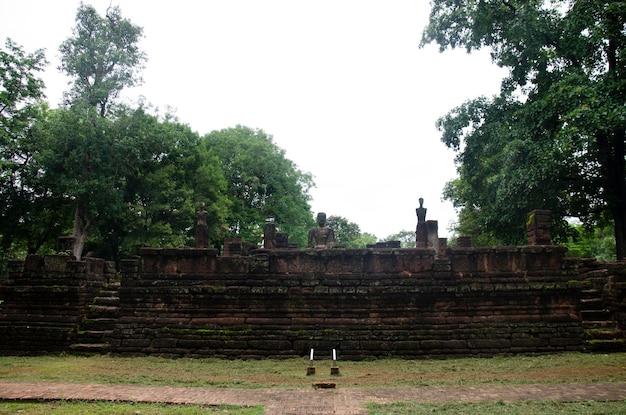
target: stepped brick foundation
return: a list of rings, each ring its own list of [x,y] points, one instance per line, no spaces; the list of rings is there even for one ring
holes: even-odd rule
[[[626,262],[611,263],[565,258],[565,247],[539,246],[484,248],[406,249],[385,246],[365,249],[339,249],[321,250],[273,249],[253,250],[250,255],[220,256],[212,249],[142,249],[136,258],[123,260],[119,269],[119,304],[107,350],[115,354],[239,358],[280,358],[306,356],[311,347],[321,354],[336,349],[341,360],[393,356],[406,358],[503,355],[517,353],[546,353],[573,350],[590,350],[599,345],[622,351],[626,318]],[[0,286],[0,354],[35,354],[70,351],[80,336],[86,314],[98,293],[112,280],[111,265],[101,260],[72,261],[66,256],[31,256],[24,262],[14,262],[9,277]]]
[[[101,259],[88,258],[84,261],[76,261],[65,255],[29,255],[25,261],[11,261],[9,276],[0,287],[0,335],[0,354],[36,354],[65,352],[74,340],[90,303],[97,294],[115,274],[115,266]]]

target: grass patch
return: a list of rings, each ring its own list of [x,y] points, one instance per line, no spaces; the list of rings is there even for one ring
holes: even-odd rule
[[[511,403],[497,401],[482,403],[460,403],[426,404],[407,402],[381,405],[373,404],[368,405],[369,415],[422,415],[443,414],[466,415],[501,414],[512,415],[593,415],[623,415],[626,411],[626,402],[570,402],[564,403],[549,401],[527,401]]]
[[[151,357],[71,356],[15,357],[0,356],[0,380],[15,382],[57,382],[195,387],[262,388],[310,388],[312,383],[331,379],[344,387],[444,386],[494,384],[569,383],[626,381],[626,353],[603,354],[571,353],[538,356],[524,356],[481,358],[466,358],[443,360],[414,360],[386,359],[356,362],[338,362],[341,374],[338,378],[329,376],[331,361],[314,361],[318,373],[313,376],[306,376],[307,359],[272,360],[170,359]]]
[[[53,413],[68,415],[88,414],[109,415],[183,415],[206,414],[239,415],[262,415],[265,409],[261,406],[249,407],[241,407],[226,405],[213,406],[195,405],[181,405],[134,403],[64,401],[51,401],[41,403],[19,402],[0,402],[0,415],[12,415],[16,414],[33,415],[47,415]]]

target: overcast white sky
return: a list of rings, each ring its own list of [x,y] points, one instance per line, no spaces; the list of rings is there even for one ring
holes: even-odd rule
[[[448,225],[457,218],[451,203],[440,199],[445,183],[456,176],[453,153],[440,142],[440,134],[435,127],[435,120],[470,98],[497,93],[504,71],[491,63],[488,52],[468,54],[461,50],[439,53],[436,46],[418,47],[431,8],[426,0],[176,0],[86,0],[103,15],[110,4],[119,5],[123,16],[145,29],[141,45],[149,59],[143,73],[144,85],[124,94],[134,101],[141,96],[164,112],[167,106],[173,108],[179,120],[201,134],[241,124],[266,131],[300,169],[313,174],[317,186],[311,191],[313,212],[325,211],[328,215],[340,215],[381,239],[403,230],[414,230],[417,222],[415,211],[420,197],[424,197],[428,220],[439,220],[439,236],[449,236]],[[61,100],[62,92],[68,89],[67,81],[58,71],[58,45],[70,35],[80,0],[0,0],[0,40],[11,38],[30,52],[43,47],[50,64],[44,77],[48,101],[55,107]]]

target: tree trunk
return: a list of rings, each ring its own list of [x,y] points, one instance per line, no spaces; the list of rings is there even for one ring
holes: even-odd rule
[[[626,237],[626,177],[625,146],[624,142],[626,137],[624,130],[616,130],[611,134],[599,134],[596,136],[600,153],[600,159],[604,165],[604,169],[606,176],[606,199],[608,207],[614,219],[614,231],[616,246],[616,260],[624,260],[626,253],[625,241]]]
[[[626,240],[626,160],[625,162],[626,153],[625,149],[626,134],[624,130],[620,129],[614,133],[615,152],[614,154],[616,191],[616,200],[617,208],[614,215],[616,244],[616,259],[621,260],[625,259],[626,253],[625,238]]]
[[[617,131],[613,137],[613,149],[608,149],[609,153],[607,171],[607,181],[608,185],[607,192],[609,196],[609,204],[615,225],[615,254],[618,261],[624,259],[626,252],[626,248],[624,245],[626,234],[626,167],[624,161],[624,131]]]
[[[75,213],[73,229],[73,234],[74,240],[72,250],[73,255],[77,260],[81,260],[84,247],[88,234],[88,229],[91,221],[90,220],[88,211],[85,207],[84,204],[77,200],[75,209]]]
[[[621,208],[621,212],[618,207],[618,211],[614,212],[615,231],[616,253],[616,259],[621,260],[625,259],[626,252],[625,251],[626,223],[626,206]]]

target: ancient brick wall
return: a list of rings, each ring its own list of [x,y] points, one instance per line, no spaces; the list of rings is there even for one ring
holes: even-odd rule
[[[247,256],[221,256],[211,249],[143,249],[137,258],[122,261],[120,266],[119,309],[108,351],[125,355],[143,355],[246,358],[306,356],[312,347],[322,354],[336,348],[341,359],[393,356],[412,358],[439,356],[493,355],[516,353],[540,353],[592,349],[588,346],[609,342],[613,351],[623,346],[626,317],[626,263],[610,263],[564,258],[565,248],[553,246],[485,248],[448,248],[436,255],[434,250],[381,247],[366,249],[298,250],[284,249],[258,250]],[[0,284],[0,354],[19,354],[70,351],[95,296],[112,276],[111,267],[101,260],[72,261],[68,256],[29,256],[26,262],[14,262],[9,279]]]
[[[337,349],[344,359],[389,356],[410,357],[552,352],[583,349],[583,335],[580,314],[581,283],[575,279],[576,266],[564,266],[562,247],[532,247],[448,249],[444,257],[435,257],[434,251],[424,249],[312,250],[282,250],[258,251],[251,257],[218,257],[216,251],[143,249],[139,259],[125,261],[122,270],[122,285],[120,289],[120,317],[112,349],[120,353],[138,355],[244,357],[289,357],[306,355],[309,349],[326,350]]]
[[[65,352],[73,342],[80,324],[92,299],[114,271],[104,260],[89,258],[84,261],[76,261],[65,255],[29,255],[25,261],[11,261],[9,277],[0,287],[0,328],[0,353],[7,355],[20,355]]]

